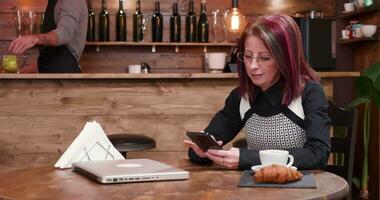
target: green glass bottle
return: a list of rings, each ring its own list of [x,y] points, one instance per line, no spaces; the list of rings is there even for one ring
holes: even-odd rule
[[[153,15],[152,16],[152,41],[155,42],[162,42],[163,28],[163,17],[161,13],[160,12],[160,2],[157,0],[155,3],[155,11]]]
[[[95,41],[95,14],[92,8],[92,0],[89,0],[87,1],[88,5],[88,18],[87,35],[87,41],[91,41],[91,42]]]
[[[133,15],[133,41],[135,42],[139,42],[143,40],[143,36],[142,25],[143,19],[144,17],[140,9],[140,0],[136,0],[136,9]]]
[[[178,3],[174,3],[173,6],[173,13],[170,18],[170,42],[180,42],[181,36],[181,18],[178,12]]]
[[[109,41],[110,39],[110,35],[109,18],[109,12],[107,11],[106,4],[106,0],[102,0],[102,9],[99,15],[99,41]]]
[[[41,14],[40,22],[39,27],[40,30],[38,31],[41,33],[45,33],[43,32],[43,28],[45,21],[44,23],[45,19],[45,11],[42,11]]]
[[[127,37],[126,30],[127,32],[126,21],[126,14],[124,10],[123,9],[123,0],[119,0],[119,9],[116,15],[116,40],[119,41],[127,41]]]
[[[201,12],[197,27],[197,38],[198,42],[208,42],[209,29],[209,25],[207,17],[206,8],[206,1],[204,0],[202,0],[201,7]]]
[[[186,16],[186,42],[196,42],[196,16],[194,12],[194,1],[192,0],[189,3],[189,10]]]

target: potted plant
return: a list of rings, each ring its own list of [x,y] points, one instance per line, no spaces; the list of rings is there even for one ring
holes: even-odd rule
[[[348,106],[350,108],[363,104],[365,105],[363,123],[363,157],[362,176],[360,181],[357,177],[353,178],[353,182],[360,190],[360,197],[368,200],[368,149],[370,133],[370,127],[371,105],[373,101],[377,107],[380,107],[380,62],[378,62],[365,69],[364,71],[360,76],[355,79],[355,87],[357,91],[358,98],[351,102]]]

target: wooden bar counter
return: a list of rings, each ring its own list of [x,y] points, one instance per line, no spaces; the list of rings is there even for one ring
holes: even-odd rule
[[[100,123],[107,134],[124,133],[130,133],[146,135],[156,139],[157,148],[144,152],[131,152],[136,157],[163,152],[182,152],[186,150],[182,142],[186,137],[184,133],[188,130],[203,130],[216,111],[222,108],[225,99],[229,93],[238,83],[237,74],[232,73],[214,74],[205,73],[181,74],[84,74],[0,74],[0,170],[10,170],[16,168],[48,164],[52,166],[59,157],[80,132],[86,122],[94,120]],[[352,78],[359,75],[359,72],[322,72],[321,75],[324,88],[328,97],[332,99],[332,79],[345,77]]]

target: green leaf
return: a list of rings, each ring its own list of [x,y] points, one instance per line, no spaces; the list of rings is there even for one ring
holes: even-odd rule
[[[360,97],[356,99],[349,103],[346,107],[347,109],[351,109],[361,104],[366,103],[370,101],[370,99],[362,97]]]
[[[362,97],[373,100],[378,107],[380,107],[380,62],[378,62],[365,69],[361,76],[357,77],[355,80],[355,84],[358,94],[359,97]]]
[[[370,98],[370,92],[372,84],[372,82],[370,78],[365,76],[360,76],[355,79],[355,84],[358,94],[359,97],[363,97]]]
[[[353,182],[355,186],[359,189],[360,189],[360,181],[358,177],[353,177],[352,180],[352,184]]]
[[[370,91],[370,96],[371,96],[373,101],[374,101],[376,106],[379,107],[380,107],[380,90],[378,90],[373,87],[372,87]]]
[[[380,91],[380,62],[378,62],[374,64],[365,69],[365,70],[362,75],[362,76],[367,77],[371,80],[372,84],[376,90]]]

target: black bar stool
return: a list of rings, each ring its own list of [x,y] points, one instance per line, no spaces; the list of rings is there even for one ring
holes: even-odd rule
[[[150,137],[142,135],[132,134],[114,134],[112,135],[108,135],[108,137],[111,142],[118,151],[126,158],[127,158],[127,152],[132,151],[140,151],[148,149],[156,148],[156,144],[155,140]]]

